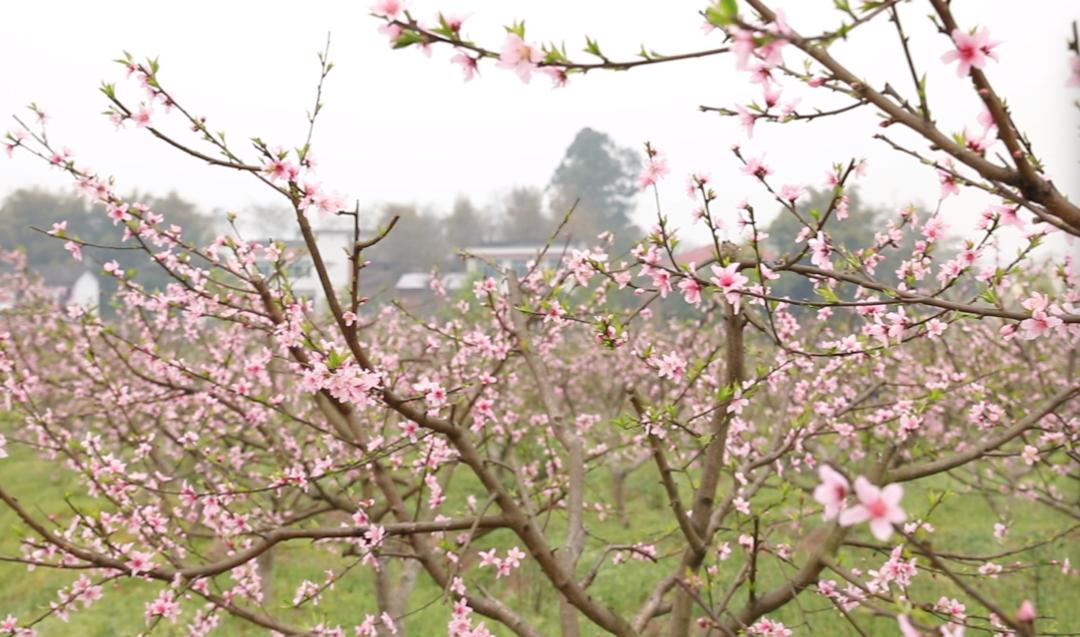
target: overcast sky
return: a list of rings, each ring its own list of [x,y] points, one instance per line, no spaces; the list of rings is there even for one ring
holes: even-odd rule
[[[484,204],[513,185],[544,186],[576,131],[586,125],[611,134],[618,143],[637,148],[647,139],[668,155],[673,174],[661,185],[665,212],[683,221],[694,204],[682,194],[688,172],[700,170],[714,175],[726,207],[746,197],[773,210],[751,179],[740,174],[729,147],[740,142],[750,155],[766,154],[776,182],[818,185],[831,162],[866,156],[871,170],[860,184],[865,198],[882,205],[934,204],[939,189],[933,172],[869,139],[878,129],[871,111],[829,121],[758,127],[749,141],[735,121],[697,112],[698,104],[725,106],[760,98],[760,89],[725,56],[617,73],[575,76],[568,87],[554,90],[545,76],[528,84],[487,62],[479,79],[465,83],[447,48],[436,48],[430,60],[417,50],[392,51],[368,11],[371,2],[216,2],[148,3],[144,1],[60,2],[5,2],[0,46],[0,113],[17,113],[34,100],[51,113],[51,137],[103,174],[115,175],[121,188],[163,193],[175,190],[204,209],[240,209],[273,200],[251,177],[202,166],[136,130],[117,131],[103,115],[100,81],[122,81],[124,70],[110,61],[124,51],[161,58],[161,83],[189,109],[207,117],[211,129],[227,131],[234,143],[253,136],[291,148],[302,143],[317,76],[317,55],[330,31],[334,63],[314,144],[323,184],[366,207],[393,200],[445,210],[460,193]],[[1077,89],[1067,89],[1069,23],[1080,16],[1075,0],[1042,0],[1023,4],[1005,0],[968,0],[953,3],[960,24],[989,26],[1001,59],[988,65],[989,78],[1008,101],[1060,189],[1080,200]],[[437,9],[467,15],[465,35],[497,49],[504,37],[500,25],[526,18],[529,39],[562,41],[577,58],[586,34],[596,38],[609,58],[633,58],[641,44],[667,54],[720,45],[720,35],[702,33],[699,0],[630,1],[624,0],[457,0],[453,2],[414,0],[409,4],[418,18],[433,17]],[[980,104],[940,59],[950,43],[930,28],[926,2],[901,5],[919,69],[927,73],[934,117],[949,133],[974,123]],[[908,96],[913,91],[890,23],[879,20],[836,48],[834,55],[880,88],[886,80]],[[0,195],[27,185],[66,186],[65,178],[25,155],[0,164]],[[826,0],[775,2],[786,9],[792,26],[804,34],[840,21]],[[969,228],[986,200],[966,195],[947,204],[955,232]],[[783,97],[802,95],[800,109],[837,104],[828,97],[793,91]],[[645,223],[653,208],[650,197],[642,197],[638,219]],[[887,131],[899,141],[918,142],[894,127]]]

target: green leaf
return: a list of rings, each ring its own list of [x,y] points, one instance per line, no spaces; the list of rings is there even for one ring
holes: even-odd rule
[[[330,370],[334,370],[341,366],[349,358],[344,354],[337,350],[332,350],[327,358],[327,368]]]
[[[400,49],[422,42],[423,38],[415,31],[403,31],[394,42],[393,47],[395,49]]]
[[[833,290],[827,287],[819,287],[816,291],[817,294],[823,298],[826,302],[831,303],[835,303],[839,302],[839,298]]]
[[[709,23],[719,27],[727,27],[734,23],[738,15],[738,10],[736,0],[720,0],[712,6],[706,9],[706,18]]]
[[[514,21],[511,25],[505,28],[508,33],[516,34],[523,39],[525,38],[525,21]]]
[[[605,59],[596,40],[591,39],[590,37],[586,36],[586,45],[585,52],[600,58]]]
[[[620,429],[627,430],[631,429],[637,426],[638,422],[636,418],[628,414],[621,414],[615,418],[614,418],[609,421],[611,425]]]

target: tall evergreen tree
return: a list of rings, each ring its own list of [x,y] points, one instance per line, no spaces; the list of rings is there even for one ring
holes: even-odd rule
[[[583,128],[578,132],[555,171],[548,186],[552,213],[559,220],[578,201],[577,207],[567,229],[570,235],[581,241],[588,241],[604,230],[614,231],[623,243],[636,239],[632,218],[638,188],[635,181],[641,165],[639,154],[628,148],[618,146],[610,136],[590,128]]]
[[[506,196],[503,203],[503,216],[501,220],[499,236],[500,240],[507,243],[531,244],[542,243],[548,239],[556,226],[554,222],[544,214],[542,192],[534,187],[515,187]]]
[[[482,244],[487,242],[491,233],[489,221],[481,210],[474,205],[471,200],[464,196],[459,196],[456,200],[450,214],[442,220],[445,237],[450,251]]]

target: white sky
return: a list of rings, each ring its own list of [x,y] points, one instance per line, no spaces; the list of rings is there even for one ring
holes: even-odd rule
[[[162,82],[188,109],[206,116],[212,129],[226,130],[237,148],[251,135],[288,148],[302,143],[316,82],[317,54],[331,31],[333,70],[326,91],[327,104],[313,142],[322,180],[330,188],[367,206],[398,200],[446,210],[459,192],[482,204],[513,185],[544,185],[579,127],[590,126],[611,134],[620,144],[638,147],[647,139],[668,155],[673,174],[661,185],[665,211],[683,221],[694,204],[682,194],[688,172],[704,169],[718,182],[723,206],[747,197],[764,211],[774,210],[750,179],[740,174],[729,147],[740,142],[749,155],[766,154],[776,182],[818,185],[831,162],[866,156],[871,170],[860,186],[871,202],[898,207],[909,202],[933,205],[939,191],[934,173],[868,139],[878,129],[869,111],[840,119],[775,126],[760,124],[749,142],[734,120],[697,112],[698,104],[729,106],[761,96],[728,56],[573,78],[569,87],[553,90],[546,76],[524,85],[511,73],[487,63],[480,78],[465,84],[448,48],[437,48],[430,60],[417,50],[391,51],[368,12],[369,2],[217,2],[149,3],[142,1],[62,2],[4,2],[0,60],[0,113],[17,113],[34,100],[51,114],[51,137],[101,173],[117,176],[120,186],[163,194],[172,189],[206,209],[239,209],[273,200],[251,177],[205,167],[135,130],[116,131],[101,113],[105,98],[96,92],[102,80],[122,82],[124,70],[112,62],[125,48],[139,57],[160,56]],[[1074,200],[1080,199],[1077,108],[1070,103],[1080,92],[1063,86],[1069,72],[1065,44],[1071,20],[1080,17],[1080,7],[1074,0],[1044,0],[1020,5],[1006,0],[954,2],[960,24],[989,26],[1002,60],[987,67],[992,82],[1007,99],[1060,188]],[[720,45],[720,34],[704,35],[696,11],[706,6],[702,0],[629,1],[625,0],[458,0],[454,2],[412,1],[414,16],[431,19],[437,10],[468,15],[465,35],[497,49],[503,38],[501,25],[525,17],[529,39],[564,41],[572,55],[583,47],[585,33],[598,39],[609,58],[632,59],[642,43],[666,54]],[[948,132],[975,123],[979,103],[939,59],[950,43],[930,29],[926,2],[901,5],[920,71],[927,71],[933,114]],[[880,87],[885,79],[907,96],[913,93],[891,25],[882,19],[836,48],[834,55]],[[39,162],[20,156],[0,164],[0,195],[26,185],[64,185],[65,179]],[[828,0],[781,1],[793,27],[805,34],[840,21]],[[964,233],[986,200],[966,195],[946,203],[954,231]],[[837,105],[830,96],[806,94],[799,107]],[[648,222],[652,197],[642,197],[638,220]],[[896,127],[887,130],[895,139],[916,143]]]

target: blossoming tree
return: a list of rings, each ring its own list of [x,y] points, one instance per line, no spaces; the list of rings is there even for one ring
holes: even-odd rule
[[[489,61],[528,82],[539,72],[562,84],[579,75],[723,55],[763,86],[763,103],[705,108],[753,126],[834,117],[865,107],[912,134],[912,146],[873,135],[938,174],[942,187],[934,210],[905,207],[860,250],[835,246],[829,228],[848,222],[847,189],[866,172],[858,159],[825,167],[832,200],[824,211],[800,205],[807,185],[778,185],[764,160],[734,147],[746,174],[804,229],[785,255],[765,255],[757,214],[751,205],[719,211],[715,182],[701,173],[687,177],[711,251],[699,264],[681,259],[659,195],[656,224],[629,254],[611,254],[609,235],[582,249],[563,249],[559,267],[495,271],[458,299],[433,282],[446,307],[435,317],[416,317],[397,307],[374,308],[364,297],[365,252],[394,228],[365,236],[358,215],[315,179],[312,137],[331,65],[325,53],[307,139],[291,150],[256,139],[241,150],[165,88],[157,61],[122,60],[136,87],[103,86],[109,116],[120,127],[139,128],[191,158],[254,178],[289,204],[327,301],[325,310],[294,292],[289,265],[298,256],[281,243],[252,241],[234,231],[198,246],[155,210],[120,196],[114,179],[93,172],[47,135],[43,109],[6,136],[7,151],[31,155],[65,173],[117,226],[115,249],[143,251],[173,282],[163,289],[144,289],[114,262],[100,264],[119,283],[118,322],[59,305],[13,254],[5,254],[0,360],[6,410],[18,415],[0,450],[33,453],[78,479],[79,500],[52,511],[0,481],[0,500],[18,516],[25,538],[7,563],[72,573],[48,607],[0,619],[0,633],[31,636],[43,622],[72,621],[103,597],[149,591],[142,620],[152,630],[206,636],[228,618],[282,635],[403,635],[418,607],[443,607],[448,635],[729,635],[854,634],[961,635],[966,630],[1025,635],[1065,630],[1050,611],[996,581],[1025,579],[1052,561],[1053,586],[1076,586],[1067,553],[1046,557],[1077,537],[1076,448],[1080,427],[1078,272],[1073,258],[1039,250],[1048,235],[1080,236],[1080,209],[1060,192],[987,75],[1003,48],[982,28],[960,24],[945,0],[928,0],[947,62],[986,106],[967,133],[953,136],[937,127],[896,0],[837,5],[842,24],[834,31],[805,35],[762,0],[720,0],[702,11],[718,47],[684,54],[612,60],[590,38],[585,62],[570,59],[561,47],[532,45],[520,22],[492,49],[464,37],[462,20],[443,14],[422,22],[395,0],[382,0],[374,9],[394,47],[446,47],[470,80]],[[830,44],[877,19],[891,21],[914,85],[909,96],[878,78],[860,78],[830,52]],[[348,281],[332,278],[311,224],[321,214],[352,218]],[[982,552],[948,534],[955,499],[988,500],[997,518],[969,533],[991,536],[1000,549]],[[975,233],[952,253],[940,246],[959,205],[949,197],[965,187],[991,198]],[[282,582],[271,556],[297,550],[330,565],[321,578]],[[779,101],[786,86],[799,83],[844,105],[802,108]],[[648,144],[640,185],[651,190],[669,173],[663,154]],[[803,277],[813,284],[814,298],[779,298],[769,288],[781,277]],[[662,502],[659,522],[625,494],[627,475]],[[511,582],[523,573],[555,606],[537,611]],[[893,278],[877,266],[909,236],[917,237]],[[49,230],[77,260],[88,244],[59,223]],[[369,607],[346,601],[339,589],[356,580],[372,588]],[[663,303],[689,305],[693,318],[664,320]],[[1047,522],[1026,538],[1009,531],[1033,516]],[[1014,255],[996,246],[1005,232],[1024,237]],[[737,217],[741,239],[724,241],[723,217]],[[190,135],[169,132],[172,119],[190,127]]]

